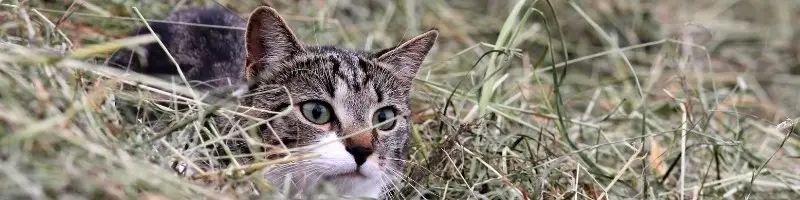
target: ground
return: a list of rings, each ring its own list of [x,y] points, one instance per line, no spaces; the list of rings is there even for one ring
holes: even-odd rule
[[[797,95],[800,73],[800,3],[788,1],[736,0],[721,1],[703,0],[645,1],[623,0],[571,1],[521,0],[471,1],[453,0],[344,0],[184,1],[120,0],[102,1],[16,0],[0,2],[0,150],[0,199],[96,198],[123,199],[248,198],[260,190],[263,197],[271,196],[270,187],[257,173],[265,166],[244,166],[194,180],[176,175],[161,163],[187,156],[182,143],[193,132],[214,132],[201,124],[207,111],[219,106],[196,104],[189,109],[176,110],[153,103],[189,91],[157,89],[169,83],[153,77],[130,75],[102,66],[104,59],[117,48],[152,41],[147,38],[129,38],[126,33],[142,25],[141,19],[161,19],[170,11],[188,7],[222,5],[244,17],[257,6],[267,3],[279,10],[302,41],[376,50],[436,27],[442,35],[415,80],[413,100],[414,141],[405,178],[391,194],[395,199],[698,199],[800,199],[800,135],[793,129],[800,112]],[[155,132],[142,121],[129,119],[121,105],[133,105],[171,114],[168,120],[174,132]]]

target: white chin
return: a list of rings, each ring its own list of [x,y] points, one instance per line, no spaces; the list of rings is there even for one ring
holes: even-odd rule
[[[367,197],[378,198],[381,194],[383,187],[390,183],[381,166],[374,161],[369,159],[359,167],[354,161],[353,155],[347,152],[343,143],[338,142],[338,136],[334,133],[328,133],[317,142],[324,145],[314,148],[313,152],[321,155],[319,158],[282,165],[275,168],[266,173],[268,179],[282,191],[289,191],[289,196],[293,197],[298,194],[302,196],[309,195],[314,195],[320,192],[326,192],[328,191],[318,191],[321,185],[327,189],[334,189],[339,195],[351,197]]]
[[[382,191],[384,183],[379,177],[369,176],[365,176],[360,173],[347,173],[349,174],[338,175],[325,178],[328,184],[329,184],[337,189],[339,193],[339,195],[351,197],[361,197],[378,198]]]
[[[368,169],[375,166],[368,166],[366,170],[364,165],[359,172],[342,173],[333,168],[327,172],[334,172],[330,175],[316,176],[305,176],[303,173],[291,175],[282,178],[289,178],[289,182],[285,179],[281,180],[279,177],[271,176],[277,173],[267,173],[267,178],[280,189],[278,191],[289,191],[288,196],[293,197],[298,194],[301,196],[310,195],[314,195],[319,192],[324,192],[325,190],[320,191],[321,187],[326,187],[330,189],[335,189],[338,195],[349,197],[358,197],[379,198],[382,193],[384,186],[391,180],[384,180],[380,171],[375,169]],[[287,183],[290,185],[283,184]]]

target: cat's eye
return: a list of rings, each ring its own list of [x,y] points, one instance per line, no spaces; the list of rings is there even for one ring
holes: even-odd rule
[[[394,127],[396,120],[394,120],[395,116],[395,111],[394,109],[389,107],[385,107],[378,110],[374,113],[372,119],[372,123],[373,125],[377,125],[384,122],[388,120],[393,120],[390,122],[388,122],[378,126],[377,129],[384,131],[390,130]]]
[[[304,117],[309,121],[315,124],[325,124],[331,121],[332,111],[327,103],[322,102],[318,101],[309,101],[301,104],[301,110]]]

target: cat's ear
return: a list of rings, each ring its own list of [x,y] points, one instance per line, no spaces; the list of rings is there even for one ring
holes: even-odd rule
[[[377,58],[378,61],[389,64],[397,74],[398,76],[411,80],[415,76],[423,61],[435,43],[439,35],[438,31],[434,29],[435,30],[430,30],[411,39],[395,47],[383,50],[374,54],[373,57]]]
[[[268,63],[279,62],[289,58],[297,54],[305,52],[304,48],[280,15],[273,8],[262,6],[252,12],[248,21],[245,35],[246,57],[245,76],[248,81],[257,76],[264,71],[267,66],[261,63]]]

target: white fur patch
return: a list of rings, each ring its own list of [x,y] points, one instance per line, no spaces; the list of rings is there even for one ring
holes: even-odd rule
[[[334,95],[334,99],[331,106],[333,107],[335,113],[338,113],[336,117],[338,118],[340,122],[349,123],[353,121],[353,119],[350,115],[350,111],[344,106],[348,103],[345,101],[346,97],[350,96],[351,94],[347,85],[346,80],[338,79],[337,77],[337,83],[335,87]]]
[[[346,151],[345,147],[341,141],[340,141],[335,133],[326,133],[317,144],[324,144],[319,147],[314,149],[313,152],[318,154],[321,156],[314,160],[327,166],[332,169],[326,170],[328,175],[334,175],[348,173],[356,171],[357,166],[352,155]]]
[[[335,133],[331,132],[325,134],[316,145],[321,145],[311,151],[320,155],[320,157],[305,161],[280,165],[268,171],[266,177],[274,184],[289,191],[291,196],[301,193],[314,193],[321,183],[328,183],[338,191],[340,195],[354,197],[365,197],[378,198],[386,184],[384,172],[373,158],[369,159],[360,167],[357,166],[353,157],[345,148],[342,142]],[[290,184],[285,184],[288,178]]]

